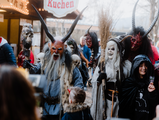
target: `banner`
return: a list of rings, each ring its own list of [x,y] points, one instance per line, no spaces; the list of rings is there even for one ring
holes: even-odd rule
[[[63,17],[67,15],[67,14],[72,12],[76,10],[78,6],[78,1],[80,0],[44,0],[44,9],[53,14],[54,16],[59,17]]]
[[[28,15],[29,13],[27,7],[28,2],[29,4],[28,0],[0,0],[0,8],[6,8],[13,9],[23,14]]]
[[[4,22],[4,15],[2,14],[0,14],[0,22]]]
[[[22,26],[27,23],[28,23],[32,24],[32,20],[20,18],[20,25]]]

